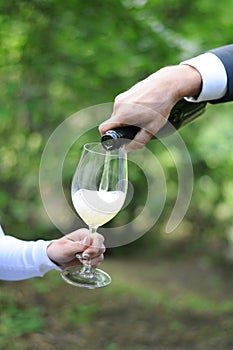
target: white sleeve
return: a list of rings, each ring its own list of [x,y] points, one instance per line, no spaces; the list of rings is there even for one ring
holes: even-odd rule
[[[41,277],[47,272],[53,269],[58,270],[62,270],[49,259],[46,253],[46,248],[52,242],[40,240],[36,241],[26,241],[20,240],[11,236],[6,235],[5,236],[0,226],[0,280],[21,280],[30,278],[35,277]]]
[[[227,90],[227,76],[225,68],[222,62],[217,56],[212,53],[207,52],[198,56],[185,61],[181,62],[181,64],[186,64],[191,66],[198,70],[201,75],[202,79],[202,89],[198,97],[199,98],[188,97],[187,95],[186,100],[191,102],[210,101],[219,99],[224,96]]]

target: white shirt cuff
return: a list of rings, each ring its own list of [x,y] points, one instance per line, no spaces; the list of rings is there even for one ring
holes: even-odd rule
[[[224,96],[227,90],[227,76],[225,68],[222,62],[217,56],[212,53],[207,52],[198,56],[182,62],[179,64],[184,64],[189,65],[193,67],[198,70],[201,75],[202,79],[202,89],[198,97],[199,98],[190,97],[186,97],[186,100],[193,102],[197,102],[214,100],[219,99]]]
[[[41,276],[51,270],[56,270],[61,271],[61,268],[52,262],[48,257],[46,251],[48,245],[52,242],[40,240],[36,241],[24,241],[4,234],[4,233],[0,226],[0,280],[18,280]]]

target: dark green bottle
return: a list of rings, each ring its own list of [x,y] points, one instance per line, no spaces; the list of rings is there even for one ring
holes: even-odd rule
[[[174,132],[174,128],[171,127],[171,124],[177,130],[190,122],[205,112],[206,102],[193,103],[189,102],[184,99],[179,100],[171,111],[168,119],[169,123],[165,124],[158,132],[153,138],[160,137],[164,137]],[[129,143],[135,136],[140,129],[140,127],[131,125],[111,130],[108,130],[101,138],[101,142],[104,148],[109,151],[120,148],[124,144]]]

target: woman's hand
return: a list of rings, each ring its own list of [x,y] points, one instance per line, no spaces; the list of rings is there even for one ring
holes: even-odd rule
[[[83,228],[66,235],[63,237],[52,242],[47,248],[47,254],[50,259],[59,266],[63,268],[80,264],[80,261],[77,259],[76,254],[81,254],[83,257],[85,254],[89,254],[91,259],[91,265],[96,268],[103,261],[104,257],[105,248],[104,243],[104,237],[97,233],[93,234],[89,234],[88,230]]]

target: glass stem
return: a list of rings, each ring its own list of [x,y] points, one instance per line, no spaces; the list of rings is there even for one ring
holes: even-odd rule
[[[83,273],[87,274],[88,275],[93,275],[94,270],[91,265],[91,258],[89,254],[84,255],[83,257],[85,260],[83,269]],[[89,233],[90,235],[96,233],[97,229],[97,227],[94,227],[90,226],[89,229]]]

